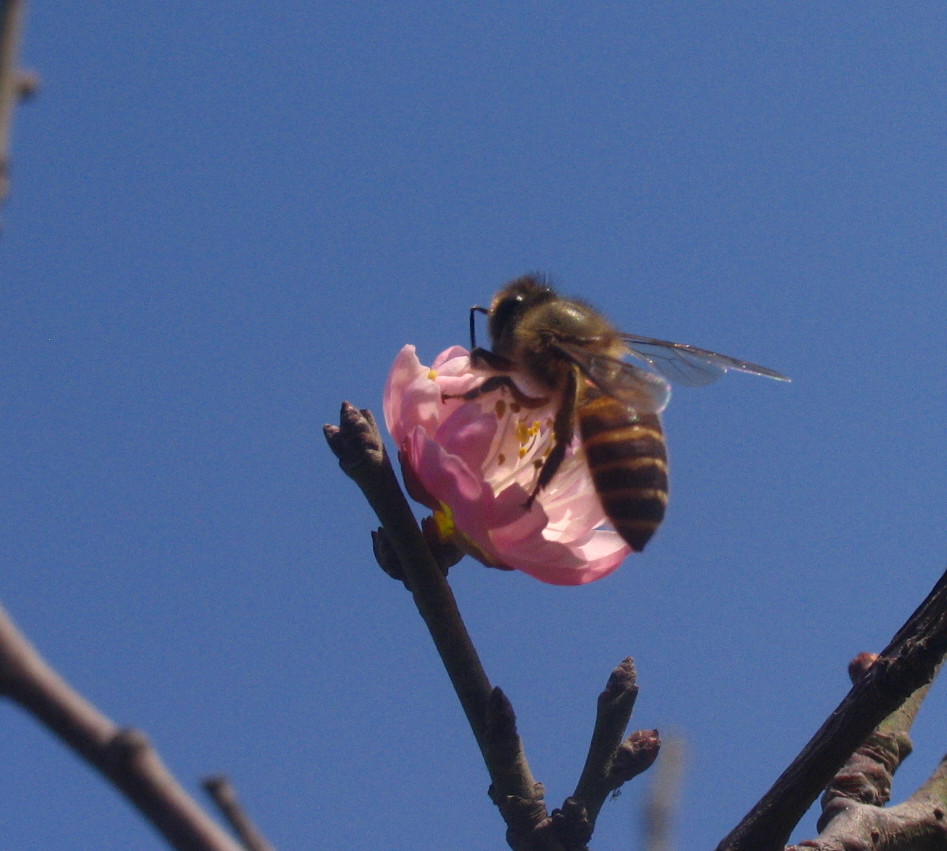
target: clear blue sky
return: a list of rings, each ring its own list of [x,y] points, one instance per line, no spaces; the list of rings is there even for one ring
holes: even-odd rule
[[[665,417],[673,469],[669,517],[645,553],[589,588],[558,588],[463,561],[451,578],[490,677],[513,698],[530,762],[554,806],[571,792],[584,758],[596,696],[612,667],[630,653],[638,663],[642,691],[632,725],[683,734],[690,750],[680,829],[681,848],[712,848],[776,777],[847,690],[846,663],[859,651],[880,649],[945,568],[947,303],[947,5],[836,3],[666,4],[659,10],[623,3],[122,4],[33,4],[28,12],[24,62],[42,75],[42,93],[16,115],[13,184],[0,241],[0,599],[51,662],[114,720],[143,728],[191,790],[205,773],[226,772],[278,849],[501,849],[503,833],[472,738],[407,593],[374,566],[368,534],[375,518],[326,448],[320,431],[344,399],[377,410],[390,361],[406,341],[428,357],[467,338],[467,308],[519,273],[542,269],[630,330],[735,354],[791,374],[791,386],[740,376],[676,394]],[[13,706],[0,707],[0,847],[25,851],[54,848],[157,849],[164,846],[114,792]],[[895,794],[913,789],[945,751],[943,687],[930,698]],[[643,779],[603,808],[594,848],[634,848]]]

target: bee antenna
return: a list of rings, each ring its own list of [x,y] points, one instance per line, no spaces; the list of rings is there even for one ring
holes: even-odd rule
[[[477,348],[475,337],[475,313],[482,313],[486,316],[489,312],[488,309],[480,306],[471,306],[469,317],[470,331],[471,351]]]

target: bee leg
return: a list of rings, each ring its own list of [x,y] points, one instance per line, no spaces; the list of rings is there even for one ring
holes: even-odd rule
[[[578,392],[578,381],[575,369],[569,371],[563,391],[562,403],[556,415],[553,425],[555,442],[542,467],[536,485],[523,508],[529,510],[540,492],[550,483],[564,460],[566,452],[575,434],[576,420],[576,408]]]
[[[508,359],[495,353],[491,350],[480,347],[476,347],[471,350],[470,355],[471,364],[475,367],[486,367],[500,372],[511,371],[513,364]]]
[[[508,389],[516,401],[524,408],[533,408],[540,407],[548,403],[548,399],[544,397],[531,397],[525,394],[520,390],[508,375],[496,375],[488,378],[481,384],[466,393],[457,395],[442,394],[442,401],[453,398],[462,398],[466,400],[472,400],[486,393],[503,388]]]

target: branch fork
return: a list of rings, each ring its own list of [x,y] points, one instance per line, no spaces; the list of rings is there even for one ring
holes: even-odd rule
[[[342,469],[361,489],[383,525],[373,536],[373,551],[384,570],[407,585],[433,639],[466,714],[491,779],[489,794],[507,824],[507,842],[514,851],[582,851],[586,846],[605,798],[628,780],[645,770],[656,758],[660,744],[656,731],[638,731],[622,741],[638,691],[634,662],[627,658],[613,671],[599,699],[595,725],[586,762],[574,793],[550,815],[544,801],[544,787],[533,778],[517,729],[514,709],[501,689],[490,685],[446,579],[446,568],[460,557],[458,551],[438,551],[436,534],[417,523],[394,472],[372,413],[343,403],[339,426],[326,425],[324,434]]]
[[[616,668],[599,698],[595,726],[586,762],[574,794],[549,815],[546,811],[543,786],[534,781],[516,731],[514,710],[500,689],[490,687],[444,575],[456,553],[435,555],[436,543],[418,527],[392,469],[372,414],[344,403],[339,426],[325,426],[325,434],[344,471],[358,483],[383,524],[373,537],[375,554],[385,570],[405,582],[429,628],[470,722],[491,777],[490,796],[507,822],[507,842],[514,851],[575,851],[586,848],[605,797],[652,764],[660,746],[656,730],[639,731],[622,740],[638,691],[633,660],[627,658]],[[782,851],[795,824],[824,789],[821,835],[796,847],[836,851],[844,847],[947,849],[947,771],[943,763],[915,796],[898,807],[882,809],[890,793],[890,776],[910,751],[908,732],[913,715],[899,706],[918,706],[947,648],[947,574],[879,656],[862,655],[852,663],[853,689],[776,783],[718,847],[717,851]],[[864,836],[864,846],[846,844],[854,836]]]

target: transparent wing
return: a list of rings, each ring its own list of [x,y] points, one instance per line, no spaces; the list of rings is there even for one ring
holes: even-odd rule
[[[645,413],[660,413],[667,407],[671,393],[671,386],[661,376],[622,360],[589,352],[586,348],[558,340],[555,345],[562,355],[575,364],[589,381],[604,393],[624,403],[629,409]]]
[[[769,368],[693,346],[629,334],[621,334],[632,355],[646,362],[661,374],[670,380],[686,386],[702,386],[715,381],[728,371],[733,370],[788,382],[789,378]]]

